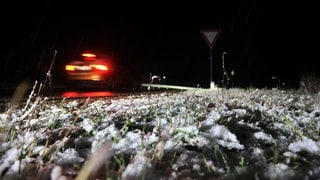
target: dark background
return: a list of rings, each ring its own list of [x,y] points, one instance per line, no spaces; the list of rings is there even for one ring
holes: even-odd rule
[[[320,72],[318,63],[319,11],[318,3],[314,1],[262,1],[258,0],[175,2],[155,1],[151,3],[133,3],[121,2],[117,4],[106,1],[55,1],[45,0],[39,3],[33,2],[11,2],[5,7],[6,11],[1,13],[2,30],[1,35],[1,86],[7,86],[27,79],[31,81],[44,79],[49,67],[56,49],[57,54],[52,73],[54,84],[64,84],[64,64],[83,50],[90,49],[100,50],[112,55],[119,66],[124,67],[126,72],[122,75],[140,82],[147,82],[150,73],[167,77],[167,83],[179,85],[209,87],[210,83],[210,49],[199,30],[212,28],[221,29],[221,33],[213,47],[213,80],[216,84],[220,84],[222,79],[222,53],[226,51],[225,60],[225,67],[234,86],[243,87],[276,87],[279,79],[287,88],[298,87],[299,79],[304,75],[313,75],[318,76]],[[231,69],[235,72],[234,76],[230,75]]]

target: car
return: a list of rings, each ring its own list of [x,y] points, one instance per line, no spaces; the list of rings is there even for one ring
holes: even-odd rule
[[[68,62],[65,66],[66,79],[69,87],[89,86],[94,87],[111,87],[114,85],[113,78],[114,74],[113,69],[114,69],[113,64],[112,57],[104,54],[92,52],[87,52],[83,52],[77,57]]]

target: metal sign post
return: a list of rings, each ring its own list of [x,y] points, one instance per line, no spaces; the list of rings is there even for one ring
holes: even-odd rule
[[[210,89],[213,89],[215,86],[213,79],[213,65],[212,48],[213,46],[221,32],[221,30],[219,29],[202,29],[204,30],[200,30],[201,35],[203,36],[210,48]]]
[[[213,63],[212,50],[212,46],[210,46],[210,89],[213,89],[215,86],[213,79]]]

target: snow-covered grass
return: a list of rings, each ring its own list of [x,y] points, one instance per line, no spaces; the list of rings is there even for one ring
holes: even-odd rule
[[[80,179],[216,179],[320,179],[320,94],[313,94],[298,90],[260,89],[224,89],[214,90],[200,89],[177,92],[148,93],[134,94],[123,97],[115,97],[53,100],[38,96],[30,97],[28,101],[17,105],[8,105],[6,109],[0,113],[0,172],[2,179],[7,179],[20,177],[61,179],[65,178]]]

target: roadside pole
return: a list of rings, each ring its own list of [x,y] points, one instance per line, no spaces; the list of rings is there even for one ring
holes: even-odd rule
[[[212,46],[210,46],[210,89],[214,89],[215,85],[213,79],[213,63],[212,50]]]
[[[215,87],[213,76],[213,59],[212,48],[217,39],[221,32],[221,30],[219,29],[204,29],[200,30],[200,32],[203,37],[206,41],[210,48],[210,89],[214,89]]]

